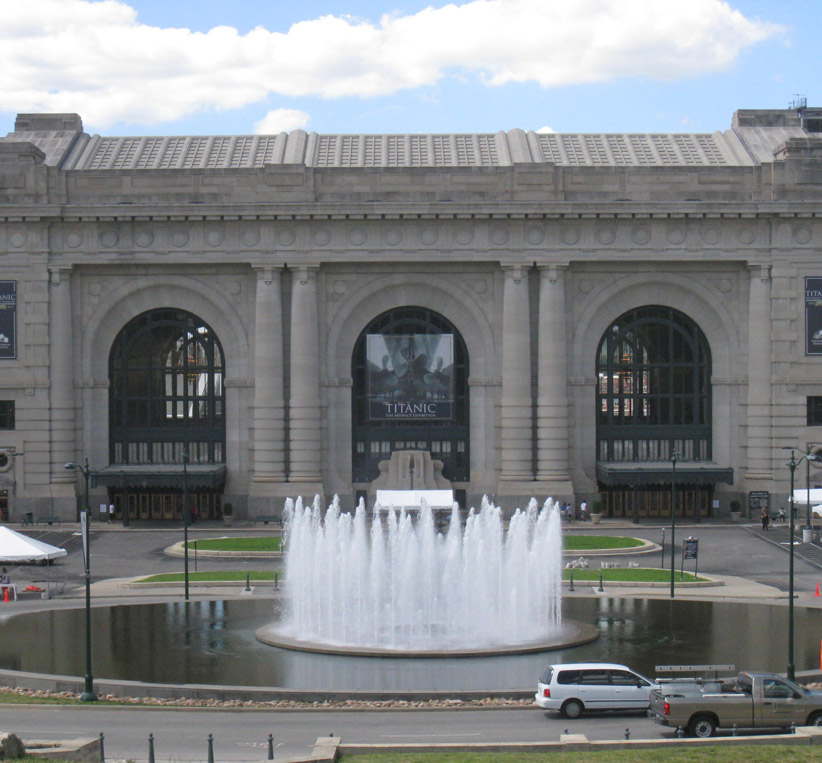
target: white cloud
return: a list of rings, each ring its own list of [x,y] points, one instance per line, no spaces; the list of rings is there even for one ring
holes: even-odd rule
[[[268,96],[372,97],[432,84],[445,76],[476,77],[491,87],[532,80],[544,87],[607,81],[619,77],[645,77],[668,80],[701,75],[728,67],[744,49],[781,31],[776,25],[750,20],[721,0],[480,0],[425,9],[413,15],[385,15],[378,23],[328,16],[296,23],[285,33],[272,33],[259,26],[243,36],[230,26],[215,27],[206,33],[141,25],[134,9],[116,0],[31,0],[4,3],[0,39],[0,100],[6,109],[22,111],[68,111],[81,113],[87,123],[101,128],[118,121],[157,123],[212,109],[225,110],[262,102]]]
[[[310,121],[310,115],[303,111],[291,109],[279,108],[268,112],[263,119],[254,124],[254,130],[255,134],[260,135],[270,135],[277,134],[281,132],[289,132],[296,129],[304,129]]]
[[[544,126],[539,128],[535,131],[538,133],[546,134],[550,134],[555,132],[555,130],[549,126]]]

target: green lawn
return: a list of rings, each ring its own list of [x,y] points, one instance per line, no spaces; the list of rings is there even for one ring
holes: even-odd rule
[[[563,534],[563,541],[564,549],[568,551],[594,550],[601,549],[614,549],[635,548],[643,545],[644,541],[636,538],[619,536],[589,535],[585,535]]]
[[[216,551],[275,552],[281,550],[282,539],[278,536],[254,536],[250,537],[210,538],[187,542],[190,550],[194,550],[195,546],[199,550]]]
[[[613,581],[650,582],[670,582],[670,570],[642,568],[575,569],[563,568],[563,580],[569,580],[572,572],[575,581],[598,581],[601,573],[604,582]],[[675,582],[696,582],[701,581],[706,582],[705,578],[697,577],[685,571],[681,576],[679,571],[675,571]]]
[[[610,750],[573,752],[525,753],[480,752],[464,753],[393,753],[344,756],[339,759],[344,763],[582,763],[686,763],[773,763],[776,759],[783,763],[802,763],[820,760],[820,754],[817,747],[799,747],[783,745],[747,745],[743,746],[711,746],[695,748],[665,748],[659,747],[641,750]]]
[[[245,581],[248,574],[251,581],[274,581],[275,571],[266,570],[230,571],[189,572],[189,581],[199,582]],[[184,582],[184,573],[163,573],[140,578],[139,582],[159,583],[164,582]],[[282,573],[277,573],[279,582],[283,581]]]

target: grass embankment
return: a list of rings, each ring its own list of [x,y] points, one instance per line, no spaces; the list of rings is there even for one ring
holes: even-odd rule
[[[583,761],[587,763],[772,763],[777,759],[782,763],[803,763],[819,760],[819,753],[816,747],[798,747],[782,745],[747,745],[737,747],[713,746],[694,748],[676,748],[668,749],[659,747],[642,750],[615,750],[537,753],[503,753],[499,752],[477,753],[426,753],[370,754],[340,757],[342,763],[579,763]]]
[[[213,538],[188,541],[189,550],[216,551],[263,552],[274,552],[281,551],[282,539],[278,536],[255,536],[251,537]]]
[[[245,581],[248,574],[251,583],[257,581],[273,581],[275,577],[275,571],[267,570],[256,570],[240,571],[229,570],[225,571],[207,571],[189,572],[189,578],[190,582],[224,582]],[[172,582],[183,582],[185,573],[166,573],[153,575],[141,578],[139,582],[153,583]],[[283,579],[282,574],[278,574],[277,578],[281,583]]]
[[[670,571],[659,569],[635,568],[609,568],[607,569],[563,569],[563,580],[570,580],[572,571],[576,582],[598,582],[601,573],[604,582],[626,581],[631,582],[670,582]],[[251,582],[260,581],[274,581],[275,572],[269,570],[193,572],[188,574],[191,582],[245,581],[248,573]],[[141,578],[140,582],[150,583],[173,582],[183,582],[185,573],[176,572],[153,575]],[[687,583],[707,580],[687,572],[681,575],[676,571],[674,581]],[[283,574],[278,574],[279,583],[284,582]]]
[[[622,549],[636,548],[644,545],[644,541],[636,538],[620,536],[588,535],[575,535],[563,534],[563,546],[566,551],[601,550]]]

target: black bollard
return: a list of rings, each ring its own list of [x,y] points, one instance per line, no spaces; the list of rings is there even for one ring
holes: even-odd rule
[[[268,755],[267,760],[273,760],[274,754],[274,743],[273,734],[268,734]]]
[[[630,740],[630,728],[628,728],[626,727],[624,734],[625,741],[626,740]]]
[[[148,759],[148,763],[155,763],[154,740],[153,733],[149,733],[149,746]]]
[[[569,591],[573,592],[575,590],[574,587],[574,573],[573,568],[570,573],[570,582]]]
[[[248,592],[251,590],[250,587],[250,573],[247,572],[246,581],[246,586],[244,590]]]
[[[790,729],[790,733],[793,734],[797,733],[796,732],[796,723],[794,722],[792,722]]]
[[[732,732],[732,736],[737,736],[737,725],[735,722],[733,725]]]
[[[104,742],[104,735],[102,732],[99,734],[99,738],[100,746],[99,744],[100,759],[100,763],[105,763]]]
[[[209,733],[208,738],[208,763],[214,763],[213,739],[212,733]]]
[[[600,592],[604,592],[603,583],[603,576],[602,572],[600,572],[599,579],[599,587],[598,591]]]
[[[278,583],[279,575],[277,571],[275,571],[274,576],[274,586],[275,590],[278,590]]]

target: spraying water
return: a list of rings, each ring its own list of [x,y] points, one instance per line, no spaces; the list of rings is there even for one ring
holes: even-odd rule
[[[549,499],[540,511],[533,498],[524,512],[517,508],[505,533],[501,509],[483,498],[479,513],[471,509],[463,529],[456,503],[444,534],[437,531],[433,511],[423,502],[419,515],[375,506],[370,523],[362,500],[353,515],[341,512],[336,496],[323,518],[317,497],[312,506],[303,506],[301,499],[286,502],[286,578],[290,601],[280,633],[294,639],[331,645],[385,649],[441,650],[514,645],[538,641],[559,631],[561,619],[561,521],[557,505]]]

